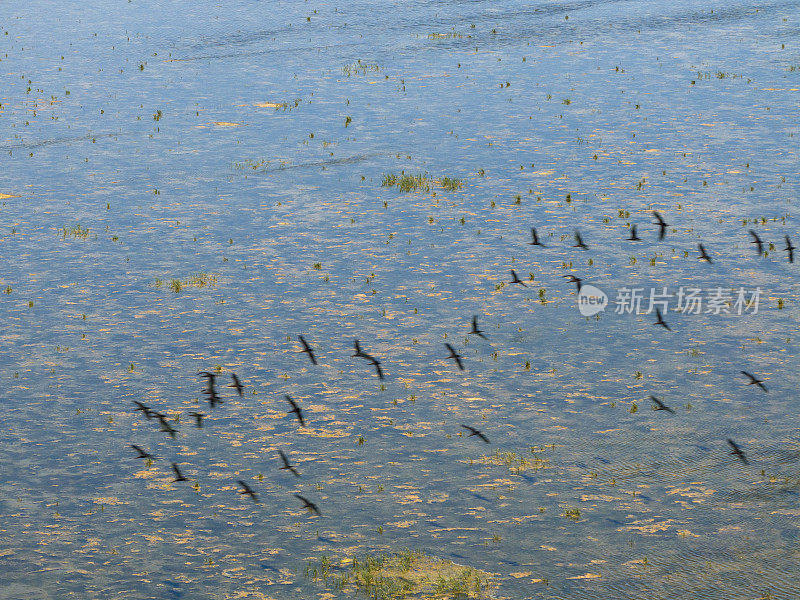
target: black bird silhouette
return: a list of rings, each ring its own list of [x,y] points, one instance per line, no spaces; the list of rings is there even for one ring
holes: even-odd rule
[[[744,453],[736,443],[729,438],[725,440],[733,450],[729,453],[738,457],[744,464],[748,465],[749,462]]]
[[[792,244],[790,239],[788,235],[785,235],[785,240],[786,244],[785,249],[788,253],[788,259],[790,263],[794,263],[794,256],[793,252],[795,248]]]
[[[132,401],[138,407],[133,410],[136,411],[142,411],[145,417],[149,420],[154,416],[154,412],[148,407],[144,404],[138,401]]]
[[[238,493],[249,496],[250,496],[254,503],[259,503],[259,499],[255,492],[251,489],[247,483],[241,480],[237,480],[238,484],[244,489]]]
[[[215,408],[217,404],[221,404],[222,400],[218,394],[214,386],[213,381],[209,379],[207,389],[203,391],[203,394],[207,395],[210,407]]]
[[[300,475],[297,471],[294,466],[290,465],[288,459],[282,450],[277,450],[284,465],[278,469],[283,470],[288,470],[292,472],[296,477],[300,477]]]
[[[663,327],[669,331],[671,331],[671,329],[663,319],[660,309],[656,308],[657,317],[657,321],[653,323],[655,324],[653,325],[659,325]]]
[[[171,462],[172,469],[175,475],[175,480],[174,478],[173,482],[188,481],[181,472],[178,466],[175,462]]]
[[[463,371],[464,369],[461,359],[461,355],[458,354],[453,346],[448,343],[444,343],[450,352],[448,358],[454,359],[459,369]]]
[[[313,513],[315,513],[321,517],[321,513],[318,508],[316,504],[310,501],[301,495],[295,493],[294,496],[303,502],[303,508],[309,509]]]
[[[242,397],[243,395],[243,390],[244,386],[241,383],[238,377],[235,373],[231,373],[231,375],[233,382],[232,384],[227,386],[228,387],[235,388],[239,396]]]
[[[477,316],[472,316],[472,328],[469,334],[473,334],[478,336],[484,339],[488,339],[478,327],[477,322]]]
[[[659,238],[658,236],[659,241],[663,240],[665,236],[666,230],[668,225],[657,211],[652,211],[653,216],[658,221],[654,224],[659,224]]]
[[[157,413],[156,415],[160,423],[161,431],[166,432],[170,435],[170,437],[174,439],[176,431],[165,419],[164,415]]]
[[[579,231],[576,230],[574,233],[574,237],[576,242],[572,247],[581,248],[585,250],[588,250],[588,248],[583,241]]]
[[[294,413],[302,426],[305,426],[305,421],[303,417],[302,412],[300,408],[296,403],[289,395],[285,395],[286,400],[291,404],[292,410],[288,413]]]
[[[381,368],[381,362],[371,356],[367,355],[368,356],[368,360],[372,363],[376,370],[376,373],[380,380],[384,380],[384,374]]]
[[[570,274],[566,275],[561,276],[567,278],[569,282],[574,283],[575,283],[577,288],[577,292],[580,292],[582,285],[582,278],[579,278],[574,276]]]
[[[512,277],[512,281],[509,283],[518,284],[519,284],[525,287],[527,287],[527,286],[523,281],[519,279],[516,273],[512,268],[510,271]]]
[[[462,424],[461,426],[466,429],[470,431],[469,437],[476,436],[486,443],[490,443],[484,434],[478,430],[472,427]]]
[[[363,357],[364,355],[362,349],[361,351],[359,340],[354,340],[354,347],[355,351],[353,355],[350,356],[354,357]]]
[[[131,444],[130,447],[137,451],[138,455],[136,458],[142,458],[155,459],[155,457],[151,454],[140,447],[136,445]]]
[[[216,378],[216,374],[206,371],[200,371],[202,372],[198,372],[198,375],[210,381],[212,386],[213,385],[214,385]]]
[[[768,392],[767,388],[763,384],[762,380],[758,379],[753,375],[745,371],[740,372],[750,379],[747,385],[756,385],[760,388],[765,392]]]
[[[654,396],[650,396],[651,401],[655,404],[654,410],[663,410],[668,412],[671,414],[675,414],[675,411],[671,408],[667,406],[660,400]]]
[[[641,241],[641,238],[638,237],[637,232],[637,227],[634,223],[631,227],[630,234],[627,240],[632,241]]]
[[[749,234],[754,238],[751,243],[757,245],[757,251],[759,256],[763,255],[763,242],[754,230],[750,229]]]
[[[699,260],[705,260],[710,263],[712,263],[713,262],[711,258],[707,253],[702,243],[698,243],[698,249],[700,253]]]
[[[532,227],[531,229],[531,233],[532,241],[527,244],[531,245],[545,247],[547,247],[542,243],[541,243],[538,237],[536,229]]]
[[[312,349],[308,344],[302,335],[298,336],[300,342],[303,348],[300,352],[308,354],[309,358],[314,366],[318,364],[318,363],[316,358]],[[356,340],[356,350],[358,353],[358,343]]]
[[[191,412],[190,411],[189,416],[194,417],[196,425],[197,426],[195,427],[202,428],[203,419],[205,415],[203,413],[195,412]]]
[[[370,362],[375,368],[378,376],[380,380],[384,380],[384,375],[380,365],[382,363],[371,355],[363,351],[357,339],[354,343],[355,347],[355,353],[351,356],[362,358]]]

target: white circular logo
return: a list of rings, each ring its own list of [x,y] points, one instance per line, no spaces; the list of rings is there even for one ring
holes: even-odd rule
[[[577,301],[579,310],[582,315],[588,317],[593,316],[604,310],[608,303],[608,297],[603,291],[592,285],[583,285],[578,295]]]

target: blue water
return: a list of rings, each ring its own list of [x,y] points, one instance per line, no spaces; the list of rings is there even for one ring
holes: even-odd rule
[[[792,211],[798,195],[797,101],[800,90],[800,15],[797,2],[610,2],[198,3],[180,6],[138,1],[84,4],[6,2],[0,10],[0,152],[0,269],[3,391],[0,400],[0,598],[308,598],[337,593],[302,575],[308,560],[411,548],[493,573],[495,598],[794,598],[800,596],[797,530],[799,471],[797,262],[789,264],[783,236],[800,241]],[[614,314],[614,299],[621,288],[761,290],[758,311],[663,315],[672,331],[653,325],[655,314]],[[409,192],[380,185],[385,174],[402,172],[463,179],[463,188]],[[582,317],[568,273],[606,292],[611,304],[596,317]],[[134,399],[164,413],[178,431],[174,440],[132,408]],[[218,370],[222,405],[211,410],[196,372]],[[354,338],[383,363],[383,383],[368,362],[352,356]],[[284,394],[301,404],[309,427],[297,427]],[[278,448],[287,454],[302,477],[279,470]],[[317,350],[318,367],[300,352],[299,334]],[[259,505],[238,494],[240,478],[260,495]],[[140,445],[158,457],[149,467],[127,445]],[[316,502],[323,516],[308,515],[294,493]],[[232,371],[247,385],[241,399],[228,387]],[[492,444],[464,435],[463,423],[481,429]],[[727,437],[743,447],[749,466],[730,454]],[[464,357],[464,373],[447,356],[446,341]],[[766,256],[757,257],[748,229],[764,239]],[[671,225],[659,242],[653,209]],[[758,375],[769,391],[748,385],[742,370]],[[474,314],[489,340],[468,334]],[[651,411],[650,394],[677,412]],[[172,483],[173,460],[191,482]],[[189,411],[207,414],[203,429],[195,429]],[[626,241],[630,224],[637,224],[641,242]],[[529,246],[531,226],[548,248]],[[590,249],[572,248],[577,229]],[[702,242],[714,261],[697,260]],[[511,285],[512,268],[529,286]]]

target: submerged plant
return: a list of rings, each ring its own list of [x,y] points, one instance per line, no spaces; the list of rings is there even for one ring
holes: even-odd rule
[[[410,597],[417,598],[462,598],[466,599],[486,597],[486,593],[491,585],[491,574],[426,555],[422,552],[405,549],[397,552],[342,559],[340,568],[333,567],[331,558],[323,555],[320,560],[309,563],[305,569],[305,576],[330,588],[345,593],[360,593],[375,600],[392,600]]]
[[[183,278],[172,278],[168,280],[157,278],[154,281],[153,286],[157,288],[167,287],[176,294],[180,292],[185,288],[190,287],[202,288],[207,287],[215,287],[217,283],[217,275],[202,272]]]

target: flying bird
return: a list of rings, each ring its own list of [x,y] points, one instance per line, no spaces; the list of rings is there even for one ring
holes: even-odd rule
[[[370,362],[376,369],[376,373],[380,380],[384,380],[384,375],[380,365],[382,363],[371,355],[361,350],[358,340],[356,340],[354,344],[355,344],[355,353],[351,356],[362,358]]]
[[[654,396],[650,396],[651,401],[655,404],[654,410],[663,410],[668,412],[671,414],[675,414],[675,411],[671,408],[667,406],[660,400]]]
[[[457,365],[462,372],[464,369],[461,359],[461,355],[458,354],[453,346],[449,343],[445,343],[450,353],[448,357],[454,359]]]
[[[588,250],[588,248],[583,241],[579,231],[576,230],[574,233],[574,237],[576,242],[572,247],[579,248],[581,248],[585,250]]]
[[[756,385],[760,388],[765,392],[768,392],[767,388],[763,384],[762,380],[758,379],[753,375],[748,372],[744,371],[739,371],[744,375],[750,379],[747,385]]]
[[[527,285],[521,280],[519,278],[515,271],[512,268],[510,271],[512,277],[512,281],[509,283],[515,284],[519,284],[525,287],[527,287]]]
[[[136,445],[131,444],[130,447],[137,451],[138,455],[134,458],[142,458],[155,459],[155,457],[151,454],[140,447]]]
[[[707,253],[703,244],[699,242],[698,247],[698,249],[700,253],[699,260],[705,260],[709,263],[713,262],[711,258]]]
[[[472,427],[462,424],[461,426],[466,429],[470,431],[468,437],[477,436],[483,441],[488,444],[490,443],[484,434],[478,430]]]
[[[477,316],[472,316],[472,328],[469,334],[473,334],[478,336],[484,339],[488,339],[478,327],[477,320]]]
[[[174,478],[173,482],[188,481],[184,476],[175,462],[171,462],[172,469],[175,475],[175,480]]]
[[[641,239],[637,234],[637,227],[634,223],[631,227],[630,234],[628,238],[626,239],[629,241],[641,241]]]
[[[308,344],[302,335],[298,336],[300,342],[303,348],[300,352],[308,354],[309,358],[314,366],[318,364],[318,363],[316,358],[312,349]],[[358,353],[358,343],[356,340],[356,350]]]
[[[663,327],[669,331],[671,331],[671,329],[663,319],[660,309],[656,308],[657,317],[657,321],[653,323],[655,324],[653,325],[659,325]]]
[[[255,492],[251,489],[247,483],[241,480],[237,480],[239,484],[244,489],[239,492],[240,494],[250,496],[254,503],[259,503],[258,497]]]
[[[581,278],[576,277],[570,274],[566,274],[568,275],[564,275],[561,277],[567,278],[569,282],[574,283],[575,283],[577,288],[577,292],[580,292],[582,285],[582,283],[583,279]]]
[[[292,472],[296,477],[300,477],[299,473],[294,466],[290,465],[288,459],[282,450],[277,450],[284,465],[278,469],[281,470],[288,470]]]
[[[211,380],[209,380],[209,385],[207,389],[203,391],[203,394],[207,395],[210,407],[215,408],[217,404],[221,404],[222,400],[218,394]]]
[[[763,243],[759,236],[754,230],[750,229],[749,234],[754,238],[751,243],[757,245],[757,251],[759,256],[763,255]]]
[[[159,413],[156,415],[160,423],[161,431],[166,432],[170,435],[170,437],[174,439],[176,431],[172,426],[168,423],[163,415]]]
[[[547,247],[542,243],[541,243],[538,237],[536,229],[532,227],[531,229],[531,233],[532,241],[527,244],[531,245],[545,247]]]
[[[244,386],[241,383],[238,377],[235,373],[231,373],[231,375],[233,382],[232,384],[227,386],[228,387],[235,388],[239,396],[242,397],[243,395],[243,390]]]
[[[375,358],[370,356],[369,359],[371,363],[372,363],[376,370],[376,373],[380,380],[384,380],[384,374],[381,368],[381,362],[376,359]]]
[[[749,462],[744,453],[736,443],[732,440],[729,437],[726,441],[733,450],[729,453],[738,457],[744,464],[748,465]]]
[[[790,239],[788,235],[785,235],[785,240],[786,244],[785,249],[788,253],[788,259],[790,263],[794,263],[794,256],[793,252],[795,248],[792,244]]]
[[[322,515],[318,508],[316,504],[310,501],[304,497],[298,494],[294,494],[294,496],[303,502],[303,508],[306,508],[310,510],[310,512],[315,513],[320,516]]]
[[[198,375],[205,379],[209,380],[210,381],[212,386],[215,382],[216,376],[216,374],[206,371],[200,371],[202,372],[198,372]]]
[[[198,428],[202,428],[203,419],[205,415],[203,413],[195,412],[191,412],[190,411],[189,416],[194,417],[196,426]]]
[[[305,421],[303,417],[302,412],[300,408],[296,403],[289,395],[285,395],[286,400],[291,404],[292,410],[288,413],[294,413],[299,421],[301,426],[305,426]]]
[[[149,420],[155,415],[152,410],[144,404],[138,401],[132,401],[138,407],[133,410],[136,411],[142,411],[145,417]]]
[[[652,211],[653,216],[657,220],[655,224],[659,225],[659,236],[658,238],[660,242],[665,238],[666,229],[668,225],[657,211]]]

